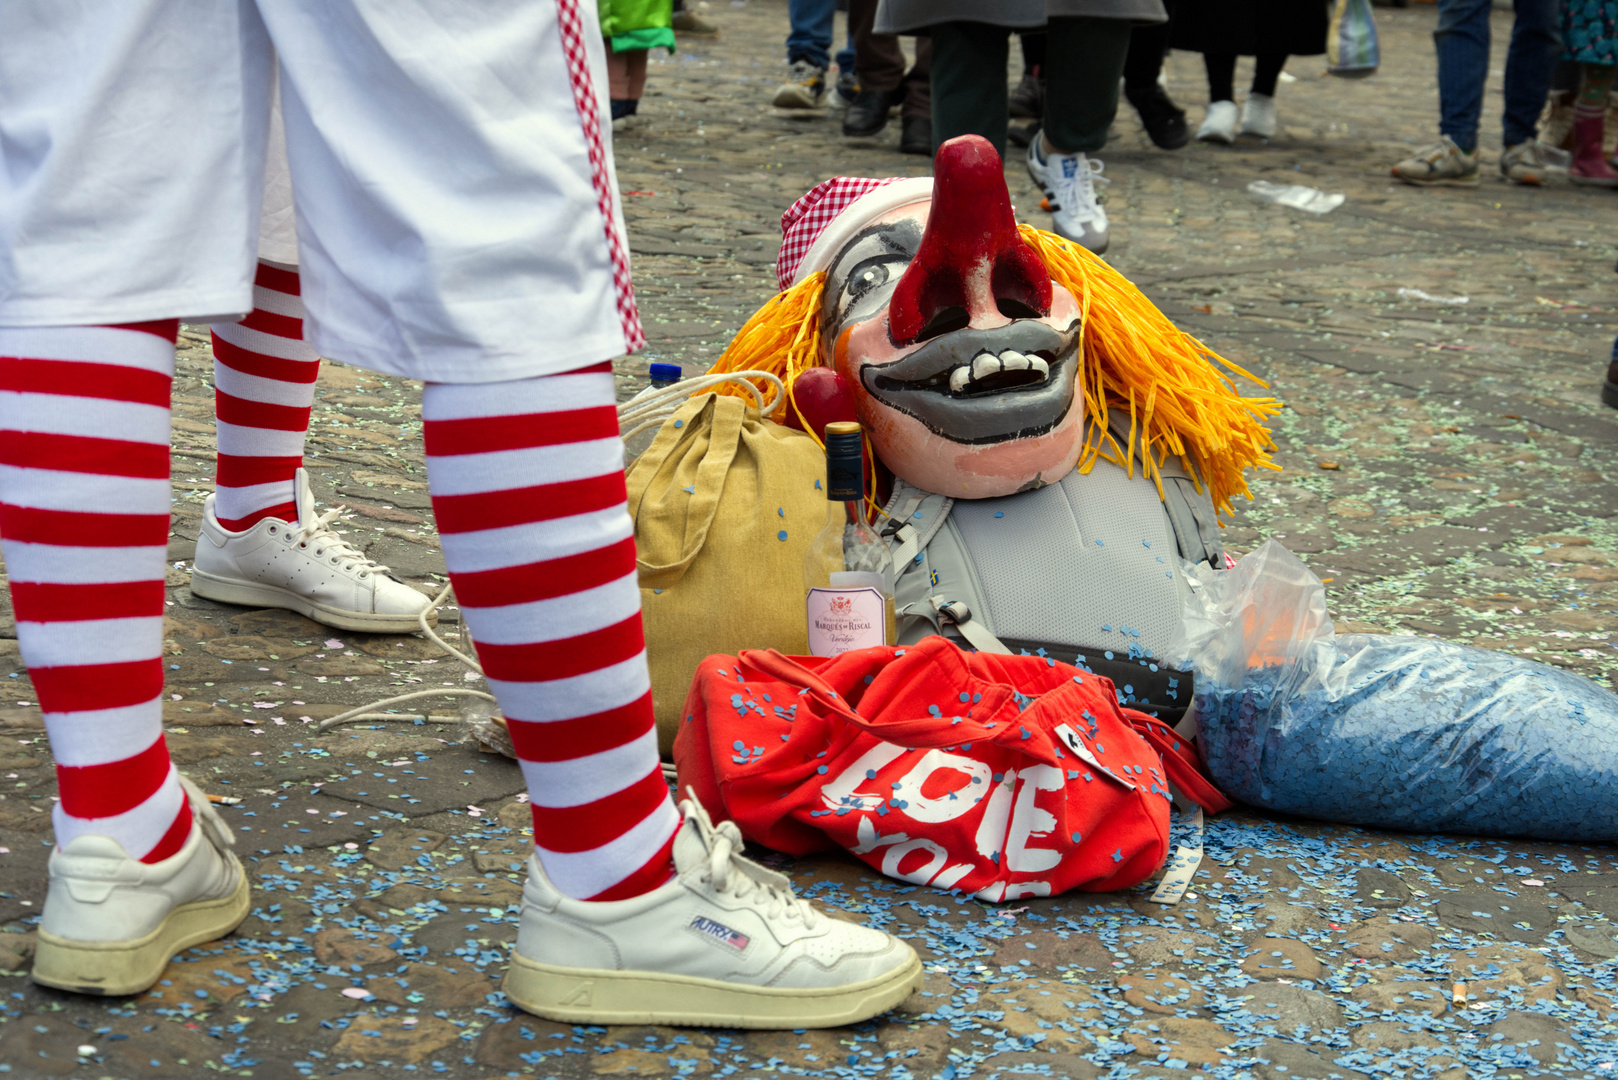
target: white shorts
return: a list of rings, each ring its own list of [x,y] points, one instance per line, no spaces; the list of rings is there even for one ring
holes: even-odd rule
[[[250,310],[275,62],[278,57],[308,338],[323,356],[432,382],[487,382],[555,373],[621,354],[641,345],[611,155],[605,59],[592,4],[584,18],[576,0],[125,0],[64,8],[57,0],[3,0],[0,17],[0,326],[85,325],[179,318],[197,322],[230,318]]]

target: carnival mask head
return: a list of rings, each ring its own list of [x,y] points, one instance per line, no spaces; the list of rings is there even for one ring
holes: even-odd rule
[[[916,487],[958,498],[995,498],[1053,483],[1100,455],[1153,477],[1171,455],[1211,488],[1216,507],[1227,508],[1229,494],[1245,493],[1244,468],[1268,461],[1269,437],[1260,420],[1278,407],[1268,399],[1244,399],[1210,361],[1225,363],[1172,325],[1134,286],[1101,260],[1054,235],[1016,224],[998,155],[985,139],[965,135],[944,143],[934,160],[934,178],[832,178],[800,197],[782,217],[783,241],[777,267],[780,292],[740,330],[712,372],[764,371],[782,376],[790,390],[777,419],[818,433],[829,420],[859,419],[882,466]],[[1133,439],[1108,436],[1110,414],[1119,410],[1138,431]]]
[[[1078,300],[1052,279],[1049,270],[1018,233],[999,157],[986,140],[970,135],[945,143],[935,161],[936,177],[894,181],[859,193],[817,233],[791,271],[792,283],[825,273],[819,316],[819,361],[843,377],[878,458],[899,477],[925,489],[968,499],[1004,495],[1058,480],[1075,466],[1083,441],[1082,377],[1076,352],[1080,325]]]

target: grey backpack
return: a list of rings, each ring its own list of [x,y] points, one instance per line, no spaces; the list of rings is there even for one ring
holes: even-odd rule
[[[896,597],[901,645],[938,633],[979,651],[1046,655],[1112,679],[1120,702],[1174,722],[1191,702],[1191,677],[1156,660],[1179,629],[1187,586],[1180,560],[1223,566],[1223,548],[1211,499],[1174,460],[1162,466],[1163,498],[1152,480],[1099,459],[1088,473],[1071,472],[1058,483],[1000,498],[957,501],[898,481],[884,511],[890,516],[883,532],[899,570]],[[1129,438],[1128,418],[1113,414],[1111,430],[1120,446]]]

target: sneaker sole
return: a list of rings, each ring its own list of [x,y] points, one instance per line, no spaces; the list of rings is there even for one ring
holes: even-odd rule
[[[1391,175],[1405,183],[1415,186],[1427,187],[1438,186],[1471,187],[1479,187],[1480,180],[1479,175],[1475,173],[1462,177],[1415,178],[1405,176],[1394,170]]]
[[[772,106],[778,109],[801,110],[808,110],[821,108],[825,103],[826,97],[825,93],[816,98],[807,93],[791,92],[784,88],[776,94],[772,101]]]
[[[273,607],[295,611],[317,622],[339,629],[357,632],[388,633],[409,633],[419,630],[419,621],[415,615],[379,614],[327,607],[281,587],[220,577],[194,567],[191,574],[191,590],[197,596],[225,603],[257,608]],[[437,626],[437,612],[429,611],[427,618],[428,626]]]
[[[62,938],[40,930],[31,976],[34,983],[89,995],[118,996],[144,992],[157,982],[173,956],[193,946],[218,939],[238,928],[251,909],[250,891],[245,870],[241,870],[237,889],[230,897],[184,905],[171,911],[162,925],[141,939],[118,942],[87,942]]]
[[[698,977],[622,971],[567,968],[543,964],[513,953],[502,987],[512,1001],[531,1014],[561,1022],[601,1024],[654,1024],[771,1029],[838,1027],[871,1018],[905,1001],[922,984],[922,964],[917,956],[890,974],[848,986],[824,989],[787,989],[737,984]]]

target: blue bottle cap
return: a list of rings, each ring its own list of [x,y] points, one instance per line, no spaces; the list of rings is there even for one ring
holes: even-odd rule
[[[672,382],[679,381],[682,376],[681,366],[677,364],[653,363],[649,365],[649,379],[654,382]]]

